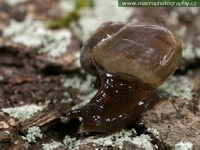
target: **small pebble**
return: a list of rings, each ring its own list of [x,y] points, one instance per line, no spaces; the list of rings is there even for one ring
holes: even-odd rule
[[[8,123],[12,126],[17,126],[17,125],[16,121],[12,118],[8,120]]]
[[[7,128],[5,129],[9,128],[9,126],[6,122],[2,121],[0,121],[0,128]]]

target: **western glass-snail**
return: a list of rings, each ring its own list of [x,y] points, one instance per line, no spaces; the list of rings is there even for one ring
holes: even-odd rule
[[[91,36],[83,47],[81,53],[81,64],[84,69],[94,75],[99,74],[101,81],[101,86],[99,90],[89,103],[84,106],[83,108],[71,111],[66,115],[70,118],[75,118],[79,117],[83,118],[82,128],[84,132],[113,132],[125,127],[131,123],[142,113],[149,109],[157,102],[159,98],[156,92],[156,88],[160,86],[176,69],[181,59],[182,50],[180,41],[168,30],[163,27],[155,25],[137,25],[121,23],[116,23],[108,22],[110,23],[105,23]]]

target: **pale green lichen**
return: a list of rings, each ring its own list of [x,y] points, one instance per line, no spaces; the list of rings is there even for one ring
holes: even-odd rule
[[[147,128],[147,132],[148,132],[152,133],[154,137],[159,138],[159,131],[157,129],[153,128],[149,128],[151,127]]]
[[[141,147],[142,149],[147,150],[154,150],[153,146],[150,141],[151,141],[151,139],[149,135],[145,135],[143,134],[139,136],[134,138],[132,141],[129,141]]]
[[[60,142],[54,141],[50,142],[52,143],[42,144],[43,148],[43,150],[53,150],[61,146],[65,146]]]
[[[80,68],[81,68],[81,65],[79,57],[80,59],[80,51],[76,53],[75,54],[75,58],[77,58],[74,63],[74,65]]]
[[[191,39],[188,39],[187,42],[182,43],[183,47],[182,57],[187,61],[190,62],[194,61],[196,58],[200,58],[200,47],[198,47],[194,46],[194,45]],[[184,25],[184,27],[182,26],[179,31],[180,36],[184,36],[187,32],[187,29]],[[195,38],[198,40],[198,37]]]
[[[64,87],[68,88],[77,89],[82,93],[86,93],[87,94],[93,90],[93,88],[91,86],[92,83],[95,79],[95,77],[88,74],[82,73],[81,74],[81,75],[76,74],[71,78],[62,79],[61,81]],[[86,77],[83,77],[84,76]]]
[[[63,13],[66,14],[73,11],[76,7],[76,0],[60,0],[58,4],[58,6]]]
[[[3,134],[10,135],[10,131],[7,130],[3,132],[5,133]]]
[[[145,150],[153,150],[153,147],[150,141],[151,141],[151,139],[148,135],[144,135],[136,136],[136,132],[134,129],[130,130],[126,130],[124,129],[120,131],[110,135],[104,136],[103,135],[91,136],[81,140],[75,138],[71,138],[68,136],[66,136],[63,142],[65,145],[65,147],[71,150],[78,150],[81,142],[81,144],[92,144],[92,146],[97,147],[95,146],[110,147],[119,147],[119,149],[123,149],[123,143],[124,141],[128,141],[132,143],[136,144]]]
[[[29,0],[5,0],[5,2],[9,5],[13,7],[18,4],[28,1]]]
[[[183,24],[180,24],[180,20],[179,20],[181,15],[190,14],[191,12],[194,16],[198,16],[199,12],[199,9],[197,8],[189,8],[189,7],[185,9],[181,8],[178,8],[170,13],[169,17],[168,19],[175,25],[180,26],[178,31],[177,32],[177,33],[180,38],[181,39],[186,37],[186,34],[188,34],[188,30],[189,30],[187,26]],[[200,53],[198,49],[200,48],[196,44],[195,46],[194,41],[198,40],[198,35],[200,34],[195,34],[197,35],[193,35],[192,38],[187,38],[187,40],[182,42],[183,51],[182,56],[185,61],[191,62],[195,60],[200,58],[199,52]],[[195,32],[199,32],[200,30],[199,25],[199,21],[196,19],[194,19],[193,23],[194,27],[196,23],[197,25],[197,31]]]
[[[60,121],[63,123],[68,123],[70,119],[67,117],[60,117]]]
[[[84,80],[84,78],[83,78],[79,75],[75,75],[71,78],[62,79],[62,81],[61,81],[64,87],[69,88],[76,89],[80,91],[80,93],[76,96],[79,98],[84,101],[82,101],[82,102],[72,107],[72,110],[79,108],[83,106],[90,101],[92,97],[96,94],[97,90],[92,87],[92,83],[95,79],[95,77],[88,74],[87,74]]]
[[[193,50],[194,47],[193,46],[192,42],[190,41],[187,42],[183,45],[185,45],[182,53],[182,56],[184,59],[189,61],[195,59],[196,55],[194,51]]]
[[[0,75],[0,81],[3,81],[4,79],[4,77]]]
[[[88,103],[94,96],[97,92],[96,88],[95,90],[94,88],[92,91],[87,94],[81,95],[76,96],[81,99],[82,100],[83,100],[81,103],[77,104],[71,108],[73,109],[71,110],[74,110],[82,107]]]
[[[181,142],[183,141],[180,142],[174,145],[176,146],[175,147],[174,146],[175,150],[192,150],[193,148],[193,144],[190,142]]]
[[[85,9],[81,11],[81,16],[79,20],[79,24],[81,25],[82,32],[79,32],[81,40],[84,42],[88,39],[88,38],[100,25],[101,24],[108,21],[112,21],[114,22],[116,21],[127,22],[128,16],[129,18],[133,11],[133,8],[128,8],[118,7],[118,4],[116,0],[93,0],[93,7],[91,8],[85,8]]]
[[[81,142],[75,139],[77,138],[71,138],[71,137],[67,135],[67,137],[66,135],[63,141],[63,142],[65,146],[66,147],[70,150],[77,150],[79,147],[80,143]]]
[[[133,8],[128,8],[118,7],[118,5],[117,1],[113,0],[107,1],[108,0],[103,0],[97,1],[99,0],[93,0],[92,2],[93,6],[91,7],[86,7],[80,10],[80,17],[78,21],[81,27],[81,30],[78,25],[78,28],[76,24],[77,23],[72,22],[71,25],[72,28],[76,31],[83,43],[87,40],[90,35],[103,23],[106,22],[111,21],[115,22],[116,21],[126,22],[133,12]],[[75,1],[71,2],[71,0],[69,0],[69,5],[67,1],[62,1],[60,2],[62,6],[59,5],[62,11],[63,10],[67,10],[63,7],[70,7],[70,10],[73,10],[75,7]]]
[[[29,143],[34,142],[32,143],[36,142],[37,139],[41,139],[43,137],[43,133],[42,135],[40,128],[36,126],[35,126],[28,128],[28,132],[26,136],[22,136],[22,139],[28,141]]]
[[[186,77],[182,76],[171,76],[170,78],[166,80],[164,84],[158,89],[160,89],[167,92],[168,93],[172,96],[175,97],[184,99],[191,100],[193,96],[193,92],[192,92],[194,85],[195,84]]]
[[[196,47],[198,48],[195,48],[195,52],[197,57],[200,58],[200,47]],[[200,41],[200,40],[199,39],[199,41]]]
[[[183,49],[182,56],[184,59],[185,60],[189,62],[191,62],[195,60],[195,59],[199,59],[200,57],[200,47],[193,46],[195,45],[191,42],[193,41],[188,40],[187,42],[183,43]]]
[[[16,43],[22,44],[29,47],[41,47],[38,51],[38,53],[47,53],[49,56],[54,57],[59,57],[64,53],[67,51],[67,47],[71,42],[71,33],[70,31],[66,29],[56,30],[55,31],[48,29],[42,21],[32,20],[32,19],[28,17],[22,22],[18,22],[14,20],[11,20],[10,25],[3,30],[3,36],[7,37],[11,36],[12,41]]]
[[[70,1],[72,0],[67,0],[65,1],[60,1],[58,5],[60,9],[65,15],[64,17],[60,19],[52,20],[50,21],[48,26],[52,29],[56,29],[64,27],[71,25],[71,23],[75,23],[76,24],[78,19],[79,19],[82,13],[81,14],[81,10],[84,8],[87,8],[91,6],[92,6],[92,0],[74,0],[74,2]],[[65,10],[63,12],[63,9],[67,9]],[[66,11],[67,10],[69,11]]]
[[[42,110],[43,109],[39,106],[35,105],[26,105],[24,106],[17,107],[11,108],[2,108],[3,111],[7,113],[11,116],[17,119],[17,120],[22,121],[31,117],[33,114],[38,112]]]
[[[185,36],[185,35],[187,32],[187,27],[185,25],[181,25],[181,26],[178,33],[180,37]],[[184,50],[185,50],[185,49],[184,48]]]

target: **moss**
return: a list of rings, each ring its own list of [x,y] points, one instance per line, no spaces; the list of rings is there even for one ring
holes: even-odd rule
[[[190,142],[181,142],[183,141],[180,142],[176,144],[175,145],[175,150],[192,150],[193,148],[193,144]]]
[[[35,140],[39,138],[40,140],[43,136],[43,134],[41,132],[40,128],[36,126],[34,126],[29,128],[28,127],[28,132],[26,136],[22,136],[22,140],[23,139],[29,142],[30,143],[32,143],[33,141],[33,143],[37,141]]]
[[[192,81],[190,81],[187,77],[181,76],[175,77],[177,76],[172,76],[166,81],[165,82],[159,89],[162,90],[166,91],[168,93],[173,97],[174,97],[190,100],[192,99],[193,93],[192,91],[194,86],[194,82],[193,84]]]
[[[53,150],[61,146],[63,146],[63,144],[59,142],[54,141],[50,142],[52,143],[42,144],[43,148],[43,150]]]
[[[79,16],[78,12],[77,11],[73,11],[69,13],[67,17],[60,20],[54,20],[50,21],[48,27],[49,25],[49,28],[53,29],[57,29],[65,26],[69,26],[72,21],[78,20]]]
[[[73,3],[67,4],[69,3],[63,3],[61,0],[62,4],[69,5],[71,4],[72,6],[70,7],[74,9],[72,9],[66,13],[66,16],[62,19],[57,20],[53,20],[49,22],[49,28],[54,29],[55,29],[68,26],[73,22],[79,19],[81,13],[80,12],[81,9],[86,7],[90,7],[92,4],[92,0],[76,0],[76,4],[75,2]]]
[[[29,118],[35,113],[42,110],[42,108],[36,105],[26,105],[24,106],[17,107],[11,108],[3,108],[2,110],[7,113],[11,116],[19,120],[20,121],[22,121]]]

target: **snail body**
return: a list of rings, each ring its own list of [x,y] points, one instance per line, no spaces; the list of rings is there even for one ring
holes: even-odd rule
[[[160,26],[152,25],[136,25],[120,23],[106,23],[101,26],[91,37],[82,48],[81,57],[81,64],[84,69],[94,75],[99,74],[101,81],[101,86],[99,90],[89,103],[84,106],[83,108],[69,112],[67,116],[71,118],[83,117],[83,122],[82,127],[84,132],[112,132],[123,128],[134,121],[139,115],[153,106],[159,99],[156,90],[164,81],[167,78],[174,72],[180,62],[182,49],[179,40],[168,30]]]

